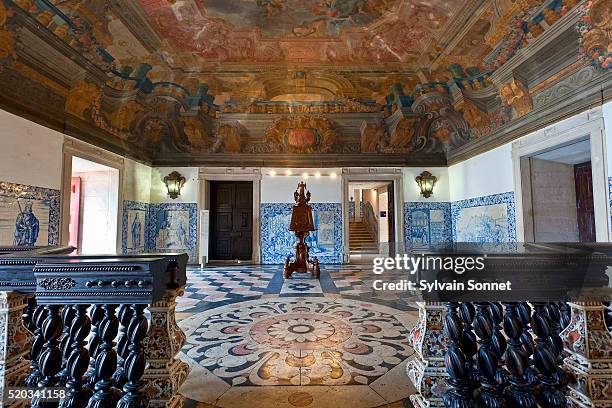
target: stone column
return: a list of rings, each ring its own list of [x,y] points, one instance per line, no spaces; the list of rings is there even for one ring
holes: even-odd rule
[[[441,303],[427,302],[416,302],[419,309],[419,320],[410,333],[409,341],[416,352],[414,359],[408,362],[406,369],[407,374],[417,390],[417,394],[410,397],[412,403],[416,408],[435,407],[445,407],[442,398],[447,388],[446,380],[448,376],[444,364],[444,355],[447,339],[444,333],[443,319],[445,308]]]
[[[32,344],[33,334],[27,329],[23,323],[22,314],[27,306],[28,300],[31,296],[15,292],[0,292],[0,396],[2,396],[6,387],[21,387],[30,370],[30,365],[29,354]],[[26,403],[22,400],[9,403],[4,403],[0,397],[0,407],[25,407]]]
[[[564,360],[565,368],[575,375],[577,382],[570,386],[568,397],[570,407],[592,408],[612,406],[612,335],[606,326],[605,321],[606,307],[600,302],[578,302],[569,304],[571,308],[571,321],[567,328],[560,334],[565,344],[565,349],[570,355]]]
[[[186,336],[178,326],[175,317],[176,298],[184,293],[182,289],[168,289],[163,299],[151,305],[148,309],[151,315],[151,325],[149,335],[145,341],[145,350],[147,365],[143,378],[145,384],[145,395],[149,400],[148,407],[162,407],[171,408],[182,407],[185,398],[178,394],[178,390],[186,378],[190,370],[188,364],[176,358],[176,354],[180,351],[186,340]]]

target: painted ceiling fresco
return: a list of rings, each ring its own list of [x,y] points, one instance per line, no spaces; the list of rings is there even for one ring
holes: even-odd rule
[[[205,0],[204,6],[209,16],[222,19],[239,28],[260,28],[263,37],[306,37],[310,36],[325,37],[337,37],[342,29],[354,27],[366,27],[377,20],[386,13],[390,12],[399,1],[393,0],[238,0],[233,1],[221,0]]]
[[[15,75],[5,81],[8,88],[19,78],[28,78],[49,88],[63,107],[64,122],[93,127],[112,142],[154,158],[179,153],[186,155],[284,154],[297,155],[337,153],[372,155],[402,155],[445,154],[476,139],[492,136],[551,100],[552,85],[589,65],[605,76],[612,70],[611,26],[612,16],[609,0],[143,0],[0,0],[0,73]],[[41,55],[49,56],[53,53],[40,47],[45,43],[54,48],[58,59],[41,65]],[[554,60],[555,55],[566,52],[567,58]]]
[[[165,41],[165,59],[171,65],[179,61],[205,64],[211,61],[240,62],[260,62],[289,61],[309,63],[392,62],[404,62],[424,55],[455,14],[461,11],[469,2],[465,0],[234,0],[181,0],[174,2],[163,0],[138,0],[138,4],[146,13],[150,24]]]

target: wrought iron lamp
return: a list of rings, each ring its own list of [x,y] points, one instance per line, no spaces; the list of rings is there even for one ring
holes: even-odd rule
[[[433,189],[436,182],[437,178],[427,171],[423,171],[420,175],[415,178],[416,181],[420,189],[422,197],[429,198],[433,193]]]
[[[176,199],[180,195],[181,189],[187,180],[181,174],[174,170],[173,172],[166,176],[163,180],[167,188],[168,194],[171,199]]]

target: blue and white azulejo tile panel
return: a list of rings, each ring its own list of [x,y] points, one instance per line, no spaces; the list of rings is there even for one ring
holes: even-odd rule
[[[59,241],[60,190],[56,190],[27,185],[5,182],[0,182],[0,245],[33,246],[58,245]]]
[[[610,177],[608,178],[608,182],[609,206],[609,212],[612,222],[612,177]],[[612,224],[612,223],[610,224],[611,226]]]
[[[458,201],[451,203],[453,242],[501,243],[506,242],[516,242],[515,200],[513,192],[497,194]]]
[[[284,263],[287,256],[294,256],[294,249],[296,238],[293,232],[289,231],[293,203],[262,203],[260,212],[261,226],[261,262],[265,264],[279,264]],[[307,239],[311,258],[315,256],[323,263],[342,263],[342,212],[340,203],[311,203],[316,231],[312,232]]]
[[[407,249],[429,249],[431,245],[448,243],[452,242],[452,230],[451,207],[450,203],[446,202],[406,202],[404,205],[404,230],[405,244]]]
[[[147,233],[148,229],[150,204],[141,202],[125,200],[124,202],[122,228],[122,254],[129,254],[149,252],[151,248],[147,247]]]
[[[146,243],[146,248],[156,252],[186,252],[189,256],[189,262],[193,263],[197,262],[196,252],[197,238],[197,203],[158,203],[156,204],[150,204],[150,220],[148,223],[148,229]]]

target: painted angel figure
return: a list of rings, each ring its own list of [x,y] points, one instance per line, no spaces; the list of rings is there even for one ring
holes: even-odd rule
[[[40,225],[39,226],[39,221],[34,214],[32,210],[32,203],[26,203],[23,212],[20,207],[20,212],[16,220],[14,243],[15,246],[34,246],[38,238]]]

